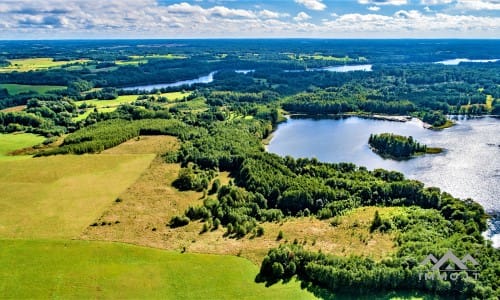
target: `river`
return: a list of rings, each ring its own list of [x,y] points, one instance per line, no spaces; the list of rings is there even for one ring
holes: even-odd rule
[[[500,120],[492,117],[474,118],[459,118],[453,127],[439,131],[425,129],[421,121],[414,119],[408,122],[396,122],[355,117],[331,119],[292,118],[278,126],[267,148],[269,152],[296,157],[315,157],[324,162],[351,162],[371,169],[380,168],[400,171],[410,178],[419,180],[430,186],[436,186],[460,198],[471,198],[477,201],[489,212],[498,216],[490,223],[490,230],[486,233],[496,247],[500,246],[500,203],[498,198],[500,194]],[[441,147],[446,149],[442,154],[420,156],[406,161],[398,161],[382,158],[370,150],[367,143],[370,133],[389,132],[413,137],[418,141],[432,147]]]

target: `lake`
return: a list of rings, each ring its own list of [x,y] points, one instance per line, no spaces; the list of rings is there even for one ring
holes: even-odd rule
[[[155,84],[138,86],[126,87],[122,89],[125,90],[141,90],[149,92],[156,89],[166,88],[173,87],[177,87],[185,85],[191,86],[189,85],[200,83],[209,83],[213,82],[214,78],[213,77],[216,72],[217,71],[214,71],[205,76],[202,76],[198,78],[190,80],[178,81],[173,83]]]
[[[453,59],[436,62],[435,61],[436,64],[451,65],[458,65],[463,62],[470,63],[487,63],[496,62],[500,60],[500,59],[474,59],[460,58],[456,58],[458,59]]]
[[[332,72],[344,72],[361,71],[368,72],[372,71],[372,65],[370,64],[366,64],[362,65],[349,65],[337,66],[333,66],[318,68],[309,68],[305,70],[285,70],[284,72],[296,73],[297,72],[316,72],[320,71],[325,72],[323,71]]]
[[[500,203],[498,198],[500,194],[500,120],[492,117],[474,118],[458,118],[454,127],[439,131],[425,129],[422,122],[416,119],[406,122],[397,122],[356,117],[346,117],[335,119],[311,119],[291,118],[286,122],[279,125],[267,147],[268,151],[282,156],[289,155],[293,157],[315,157],[324,162],[351,162],[369,169],[381,168],[400,171],[410,178],[420,180],[428,186],[436,186],[460,198],[472,198],[483,205],[486,210],[498,216],[492,222],[487,236],[493,240],[496,247],[500,246]],[[404,161],[384,159],[371,151],[367,144],[370,133],[389,132],[407,136],[412,136],[418,141],[432,147],[441,147],[446,149],[443,153],[432,155],[428,154]]]

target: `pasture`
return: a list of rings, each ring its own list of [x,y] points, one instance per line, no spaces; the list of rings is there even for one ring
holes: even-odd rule
[[[201,254],[185,254],[116,243],[76,241],[58,241],[0,240],[0,279],[0,295],[7,298],[31,298],[42,299],[53,298],[158,299],[315,299],[310,293],[300,289],[298,282],[293,281],[285,285],[280,283],[269,287],[255,283],[254,279],[258,272],[258,267],[247,260],[238,257]]]
[[[4,72],[11,72],[16,71],[21,72],[25,72],[37,70],[44,70],[52,68],[61,67],[65,65],[79,63],[84,63],[90,61],[86,59],[73,60],[69,61],[56,61],[52,58],[26,58],[24,59],[13,59],[9,60],[10,65],[5,67],[0,67],[0,73]]]
[[[45,138],[41,136],[29,133],[17,133],[15,134],[0,134],[0,163],[4,161],[11,160],[17,160],[27,158],[31,156],[12,156],[8,154],[13,151],[37,145],[43,142]]]
[[[105,155],[57,156],[11,161],[0,160],[0,228],[0,237],[9,238],[72,238],[78,236],[85,228],[99,217],[106,207],[113,203],[117,196],[133,183],[154,158],[154,154],[128,155],[111,155]]]
[[[32,85],[10,84],[0,84],[0,89],[7,89],[7,90],[10,95],[15,95],[23,93],[34,92],[40,94],[44,94],[51,91],[62,90],[66,89],[66,87],[64,86],[42,85]]]

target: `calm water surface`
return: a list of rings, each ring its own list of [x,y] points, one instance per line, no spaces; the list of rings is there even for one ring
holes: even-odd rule
[[[215,71],[205,76],[202,76],[198,78],[190,80],[178,81],[179,82],[160,84],[155,84],[138,86],[126,87],[122,89],[125,90],[141,90],[149,92],[155,89],[167,88],[172,87],[177,87],[185,85],[190,85],[198,83],[209,83],[213,82],[214,78],[213,77],[216,72]]]
[[[268,146],[268,151],[284,156],[289,154],[293,157],[315,157],[324,162],[351,162],[371,169],[380,168],[400,171],[410,178],[419,180],[430,186],[436,186],[460,198],[472,198],[483,205],[487,211],[498,214],[500,210],[500,119],[489,117],[457,120],[457,125],[442,131],[434,131],[423,128],[422,123],[415,119],[404,123],[351,117],[339,119],[289,119],[286,123],[280,124]],[[433,147],[441,147],[446,149],[443,154],[421,156],[405,161],[397,161],[381,158],[370,150],[367,143],[370,133],[389,132],[413,137],[419,141]],[[492,221],[488,234],[496,246],[500,246],[500,217]]]

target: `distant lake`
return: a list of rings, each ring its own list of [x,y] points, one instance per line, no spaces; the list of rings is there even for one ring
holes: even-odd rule
[[[122,89],[125,90],[141,90],[149,92],[155,89],[167,88],[172,87],[177,87],[185,85],[190,85],[200,83],[209,83],[213,82],[214,78],[213,77],[216,72],[217,71],[215,71],[205,76],[202,76],[198,78],[190,80],[178,81],[173,83],[157,84],[146,85],[138,86],[126,87]]]
[[[299,119],[293,118],[279,125],[268,146],[268,151],[283,156],[289,155],[296,158],[303,157],[315,157],[324,162],[351,162],[369,169],[381,168],[399,171],[409,178],[421,181],[428,186],[436,186],[460,198],[472,198],[481,204],[488,212],[500,214],[500,134],[500,120],[490,117],[456,120],[457,125],[441,131],[434,131],[423,128],[423,123],[416,119],[406,122],[395,122],[354,117],[335,119]],[[406,161],[396,161],[382,158],[370,150],[367,143],[370,133],[389,132],[407,136],[412,136],[418,141],[433,147],[441,147],[447,150],[441,154],[420,156]],[[491,223],[489,235],[496,247],[500,246],[500,216]]]
[[[247,74],[255,72],[255,70],[253,69],[249,69],[247,70],[235,70],[235,73],[242,74],[246,75]]]
[[[456,58],[458,59],[453,59],[435,62],[436,64],[451,65],[458,65],[463,62],[470,63],[487,63],[500,61],[500,59],[474,59],[460,58]]]
[[[368,72],[372,71],[372,65],[370,64],[366,64],[362,65],[352,65],[336,66],[332,66],[320,68],[309,68],[305,70],[286,70],[283,72],[289,72],[293,73],[300,72],[316,72],[320,71],[337,72],[344,72],[359,71],[363,71]]]

